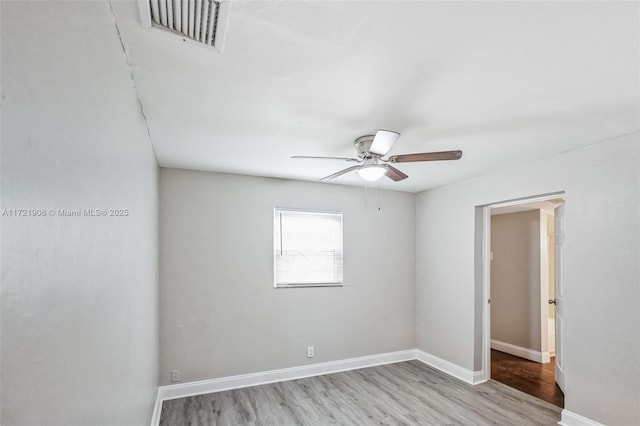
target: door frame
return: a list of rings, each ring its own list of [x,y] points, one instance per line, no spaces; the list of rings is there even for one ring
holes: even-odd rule
[[[566,196],[564,190],[559,192],[530,196],[511,200],[501,201],[479,206],[482,210],[482,298],[482,304],[483,308],[482,317],[482,350],[481,363],[482,367],[481,376],[481,381],[488,381],[491,377],[491,330],[490,326],[491,314],[490,297],[491,257],[491,210],[495,208],[519,205],[562,198],[566,201]]]
[[[563,272],[564,246],[566,234],[566,227],[565,202],[554,209],[554,231],[555,237],[554,241],[555,247],[554,257],[555,265],[554,289],[555,291],[554,298],[558,302],[555,306],[555,337],[556,343],[554,364],[555,362],[555,381],[563,393],[565,392],[564,353],[564,345],[563,347],[564,335],[563,331],[564,325],[563,299],[564,297],[564,283]]]

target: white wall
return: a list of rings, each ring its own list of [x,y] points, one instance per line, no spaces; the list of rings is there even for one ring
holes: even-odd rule
[[[158,382],[158,212],[157,165],[141,115],[107,2],[2,2],[2,209],[129,209],[128,217],[2,217],[1,358],[2,425],[149,425]]]
[[[566,409],[607,424],[640,424],[640,331],[639,216],[640,144],[638,134],[590,146],[546,159],[438,188],[417,195],[417,230],[417,347],[468,369],[474,368],[477,353],[482,350],[476,335],[477,301],[474,255],[476,206],[533,195],[565,191],[567,231],[565,273],[565,327]]]
[[[160,173],[161,309],[161,384],[169,384],[171,370],[180,369],[185,382],[308,364],[415,348],[415,195],[406,193],[369,190],[366,202],[363,188],[162,168]],[[273,289],[273,210],[275,206],[340,211],[344,211],[344,287]],[[315,345],[315,358],[306,359],[307,345]]]
[[[541,343],[540,256],[540,209],[521,212],[495,215],[491,217],[491,250],[493,254],[491,265],[491,339],[540,352],[542,350]]]

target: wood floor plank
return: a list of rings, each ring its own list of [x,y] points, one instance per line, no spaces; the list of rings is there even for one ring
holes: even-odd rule
[[[494,381],[473,386],[453,378],[418,361],[404,362],[307,378],[165,401],[162,407],[160,426],[243,425],[247,426],[272,425],[298,425],[313,426],[336,425],[521,425],[555,425],[560,418],[560,408]]]
[[[564,395],[555,382],[555,364],[553,356],[550,363],[542,364],[495,350],[491,350],[491,373],[492,379],[500,382],[514,388],[563,408],[564,406]]]

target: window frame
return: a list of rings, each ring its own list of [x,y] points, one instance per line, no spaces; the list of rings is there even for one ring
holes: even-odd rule
[[[311,288],[334,287],[342,287],[344,280],[344,219],[343,211],[335,211],[299,208],[279,207],[274,207],[273,212],[273,239],[272,243],[273,265],[273,285],[275,289],[292,288]],[[334,215],[339,216],[340,221],[341,251],[343,268],[342,275],[342,279],[339,281],[315,282],[307,283],[283,283],[279,284],[277,279],[276,260],[277,255],[276,242],[276,218],[279,212],[294,212],[314,214]]]

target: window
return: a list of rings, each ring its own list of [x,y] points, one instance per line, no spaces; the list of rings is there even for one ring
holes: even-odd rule
[[[274,213],[274,287],[329,286],[342,285],[343,271],[342,213],[298,210],[275,208]]]

